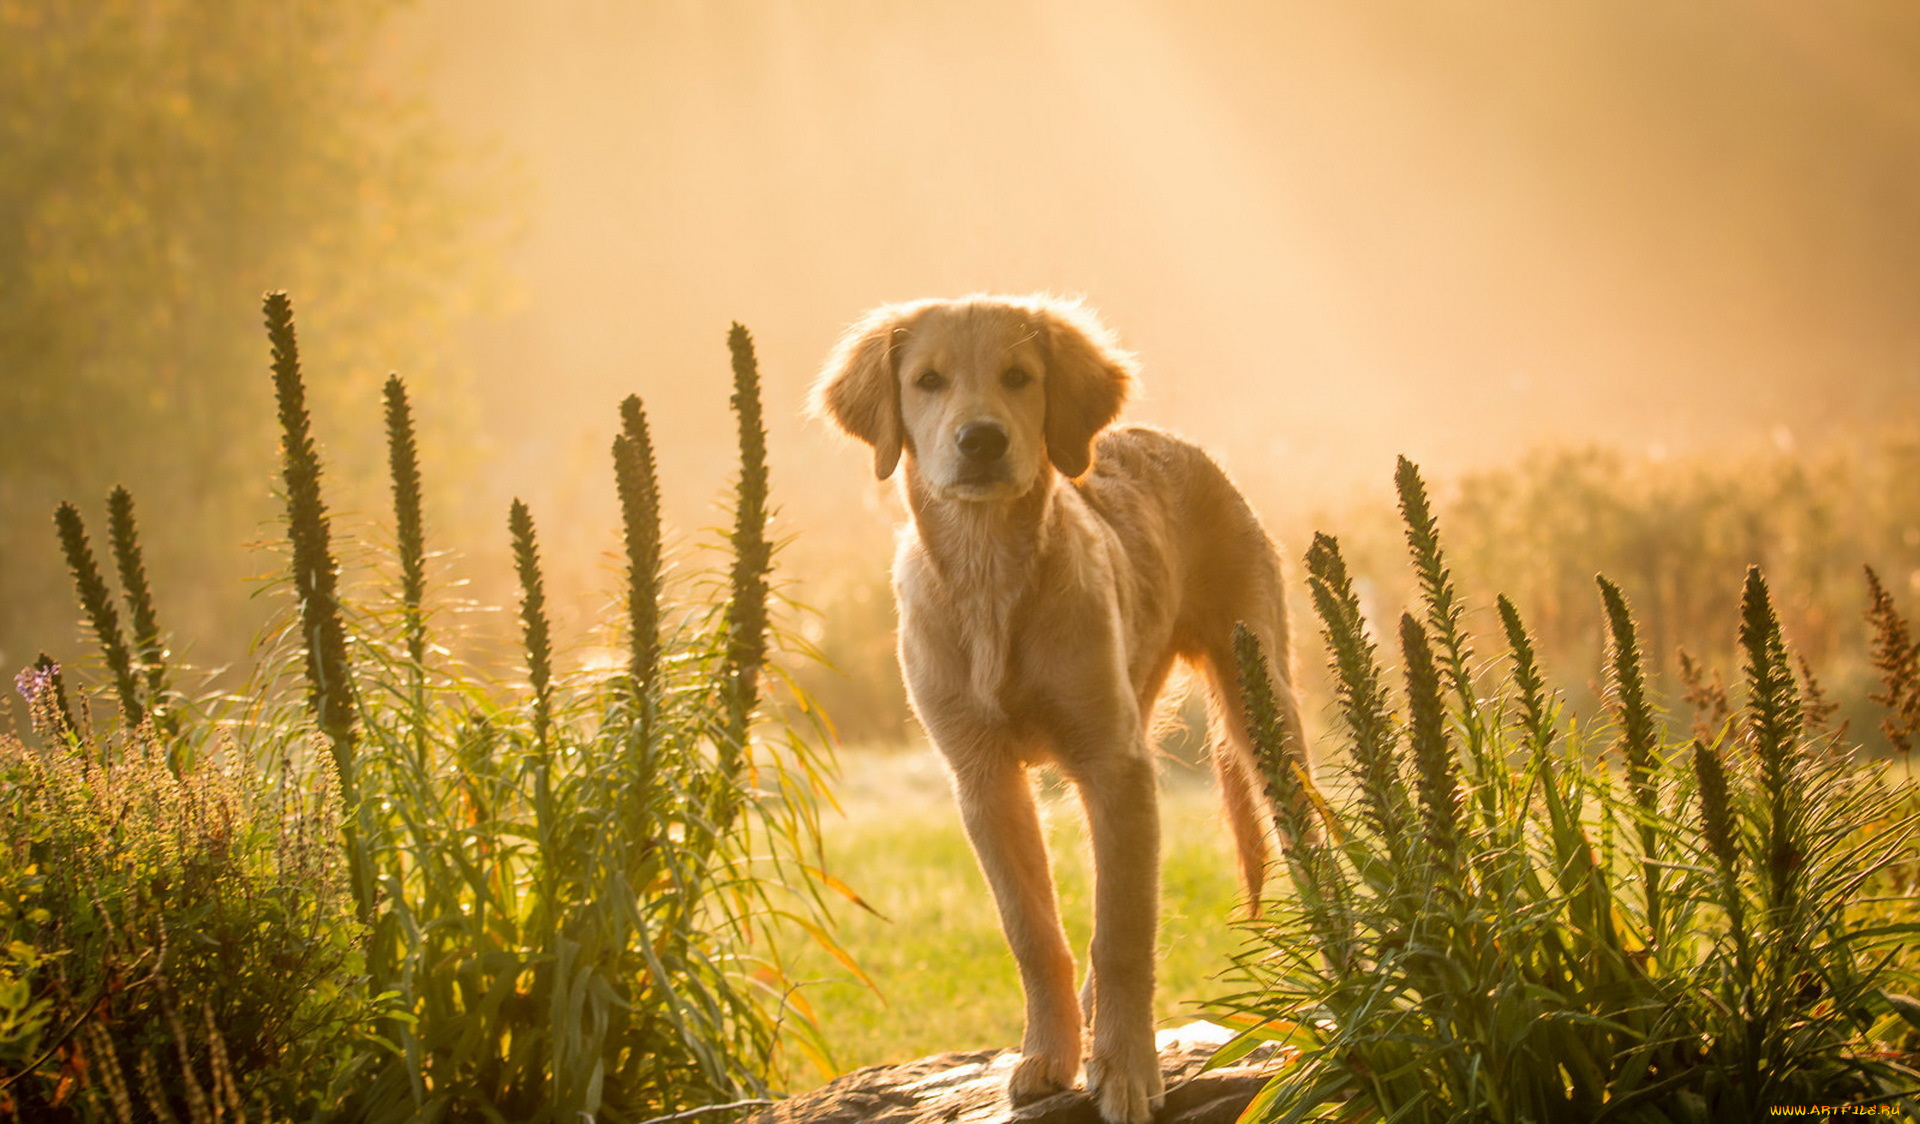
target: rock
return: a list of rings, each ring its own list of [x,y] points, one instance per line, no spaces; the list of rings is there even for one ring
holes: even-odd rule
[[[1005,1085],[1020,1055],[1014,1049],[940,1054],[897,1066],[875,1066],[851,1072],[816,1090],[785,1100],[748,1118],[747,1124],[1101,1124],[1095,1108],[1080,1088],[1014,1109],[1008,1100]],[[1206,1061],[1232,1033],[1213,1024],[1197,1023],[1160,1034],[1161,1062],[1167,1089],[1165,1104],[1154,1124],[1232,1124],[1284,1059],[1276,1048],[1263,1048],[1238,1065],[1202,1073]]]

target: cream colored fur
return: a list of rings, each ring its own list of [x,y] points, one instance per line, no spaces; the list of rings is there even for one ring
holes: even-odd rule
[[[975,297],[884,306],[846,332],[815,385],[816,409],[871,447],[882,480],[900,467],[911,523],[903,529],[894,565],[901,662],[915,712],[949,764],[964,824],[995,898],[1026,996],[1027,1030],[1009,1092],[1021,1104],[1072,1086],[1081,1067],[1083,1017],[1092,1023],[1085,1084],[1108,1124],[1143,1124],[1163,1098],[1153,1021],[1159,842],[1156,775],[1148,734],[1155,704],[1176,658],[1193,664],[1209,686],[1214,759],[1250,900],[1257,900],[1267,853],[1257,768],[1244,730],[1231,636],[1243,620],[1265,644],[1294,745],[1305,752],[1288,673],[1288,626],[1278,557],[1257,519],[1221,470],[1198,448],[1151,428],[1110,428],[1128,393],[1135,363],[1085,306],[1051,297]],[[1059,920],[1048,858],[1027,772],[1050,763],[1076,784],[1089,822],[1095,865],[1095,926],[1086,986],[1076,999],[1073,961]]]

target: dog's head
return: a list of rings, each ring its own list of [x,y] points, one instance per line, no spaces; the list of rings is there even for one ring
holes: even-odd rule
[[[1047,297],[976,297],[886,305],[872,311],[844,334],[826,364],[814,389],[815,409],[874,449],[876,475],[883,480],[893,473],[904,451],[936,494],[949,499],[991,500],[1023,495],[1050,465],[1072,479],[1091,468],[1095,435],[1116,417],[1130,386],[1134,362],[1090,310],[1079,303]]]

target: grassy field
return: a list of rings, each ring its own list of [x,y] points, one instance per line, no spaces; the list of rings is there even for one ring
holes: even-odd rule
[[[845,816],[827,811],[823,828],[830,870],[857,890],[882,918],[847,905],[837,909],[840,941],[870,976],[878,993],[857,983],[830,983],[808,989],[811,1002],[841,1071],[955,1050],[1018,1045],[1022,1027],[1022,1000],[1016,970],[1002,939],[988,890],[967,844],[938,757],[931,749],[842,754],[839,795]],[[1229,841],[1210,776],[1172,768],[1162,785],[1163,883],[1160,975],[1156,1011],[1161,1026],[1180,1025],[1199,1016],[1197,1002],[1233,990],[1216,979],[1242,938],[1229,924],[1242,911]],[[1070,788],[1048,781],[1040,789],[1064,920],[1083,971],[1091,928],[1091,868],[1083,818]],[[823,952],[809,948],[795,974],[802,979],[845,975]]]

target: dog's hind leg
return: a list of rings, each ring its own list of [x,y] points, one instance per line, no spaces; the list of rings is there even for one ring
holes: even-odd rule
[[[956,793],[969,839],[993,893],[1007,942],[1016,960],[1026,1000],[1026,1023],[1021,1058],[1009,1083],[1009,1098],[1016,1107],[1070,1088],[1078,1074],[1082,1050],[1082,1023],[1073,985],[1074,963],[1059,917],[1046,847],[1025,765],[1005,758],[983,763],[976,760],[954,771]]]

